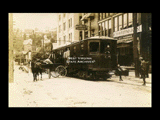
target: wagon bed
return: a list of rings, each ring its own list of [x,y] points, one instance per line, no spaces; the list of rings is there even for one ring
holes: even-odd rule
[[[51,64],[41,64],[42,68],[45,69],[51,69],[49,70],[53,71],[60,65],[62,65],[62,63],[55,63]]]
[[[47,73],[50,74],[49,77],[49,79],[51,74],[52,77],[65,76],[67,75],[67,71],[66,67],[61,64],[63,63],[54,63],[52,64],[41,64],[42,69],[47,69],[51,72]]]

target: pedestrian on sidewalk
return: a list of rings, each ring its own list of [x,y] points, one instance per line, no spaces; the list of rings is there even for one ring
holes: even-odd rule
[[[147,77],[148,73],[147,74],[148,70],[147,68],[148,66],[148,62],[146,62],[142,57],[141,66],[141,76],[143,79],[143,85],[146,85],[146,81],[145,78]]]
[[[142,76],[142,72],[141,67],[142,59],[144,58],[140,57],[139,58],[138,64],[139,68],[139,72],[140,76],[139,76],[141,80]]]
[[[119,76],[119,81],[123,81],[122,78],[122,71],[123,71],[119,64],[117,66],[117,72]]]

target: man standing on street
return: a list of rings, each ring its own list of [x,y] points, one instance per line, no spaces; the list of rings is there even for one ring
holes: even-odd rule
[[[143,83],[144,81],[143,85],[146,85],[146,80],[145,80],[147,73],[147,66],[148,62],[146,62],[142,57],[141,66],[141,76],[143,79]]]
[[[122,71],[123,71],[119,64],[117,66],[117,70],[119,77],[120,75],[119,81],[123,81],[122,78]]]

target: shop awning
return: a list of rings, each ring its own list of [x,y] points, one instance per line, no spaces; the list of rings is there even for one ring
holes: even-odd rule
[[[131,44],[128,44],[134,41],[132,40],[118,40],[117,43],[117,48],[127,47],[131,47]]]
[[[124,43],[130,43],[134,41],[132,40],[117,40],[117,44]]]
[[[94,16],[94,13],[88,13],[84,15],[81,19],[81,21],[86,20],[87,20],[88,17],[93,16]]]

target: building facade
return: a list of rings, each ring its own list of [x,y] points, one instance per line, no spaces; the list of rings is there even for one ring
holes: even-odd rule
[[[79,41],[80,37],[80,31],[76,30],[75,27],[76,25],[80,23],[80,21],[81,13],[57,13],[57,20],[58,20],[57,24],[58,22],[57,27],[57,45],[53,47],[55,48],[53,49],[60,47],[64,45],[66,45],[73,42],[78,41]]]
[[[85,39],[90,37],[97,36],[106,36],[111,37],[115,39],[117,39],[117,54],[118,62],[120,65],[129,66],[134,65],[133,42],[134,33],[133,18],[133,13],[60,13],[56,16],[58,17],[57,34],[57,44],[53,47],[55,48],[77,41]],[[152,33],[151,18],[151,13],[138,13],[136,14],[137,28],[136,36],[137,38],[137,45],[138,57],[143,57],[143,58],[151,63],[151,42],[152,36],[151,31]],[[77,24],[79,26],[87,27],[79,29],[81,28],[76,29]]]
[[[80,31],[80,32],[82,36],[81,38],[83,39],[95,36],[98,36],[98,13],[82,13],[82,17],[81,20],[82,22],[80,23],[86,26],[86,30],[84,30]]]
[[[133,33],[134,29],[133,24],[133,13],[98,13],[98,26],[99,36],[105,36],[112,37],[118,40],[117,43],[118,62],[120,65],[124,65],[129,66],[133,64],[134,63],[133,58]],[[137,33],[136,35],[138,44],[137,46],[139,58],[141,55],[143,58],[151,63],[151,33],[152,29],[151,22],[151,13],[137,13]]]

